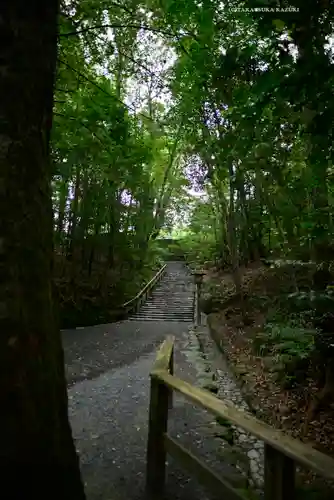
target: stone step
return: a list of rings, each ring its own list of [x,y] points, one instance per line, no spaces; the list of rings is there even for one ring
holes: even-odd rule
[[[155,304],[151,303],[151,304],[146,303],[140,308],[147,308],[151,310],[167,309],[174,310],[192,310],[193,308],[192,304],[187,305],[183,304],[175,304],[165,303]]]
[[[188,311],[188,312],[193,310],[193,307],[189,306],[190,307],[181,306],[177,306],[171,307],[170,305],[166,304],[162,304],[158,307],[153,305],[144,304],[139,310],[156,311],[162,310],[167,311],[177,312],[179,311],[184,312]]]
[[[169,263],[166,273],[157,286],[142,305],[138,312],[134,313],[130,316],[129,320],[134,321],[168,321],[193,322],[194,314],[194,287],[192,278],[187,271],[185,267],[181,267],[179,263],[174,266]]]
[[[158,294],[153,294],[149,297],[152,299],[156,299],[157,300],[167,298],[175,298],[175,300],[181,300],[192,299],[192,297],[189,297],[189,294],[182,294],[182,295],[171,293],[170,291],[162,294],[156,295]]]
[[[187,306],[186,307],[191,305],[193,301],[176,301],[170,298],[165,298],[167,299],[153,300],[149,300],[145,303],[149,303],[151,305],[155,305],[159,306],[165,304],[169,304],[167,305],[178,307],[183,305]]]
[[[183,302],[185,301],[178,302],[180,301],[175,302],[170,299],[170,300],[167,299],[163,301],[148,301],[142,304],[142,306],[148,305],[151,307],[157,307],[155,308],[164,307],[169,307],[173,308],[173,307],[177,309],[181,307],[182,308],[192,308],[192,302]]]
[[[158,303],[168,301],[168,302],[181,303],[187,302],[192,303],[193,301],[188,298],[188,297],[182,300],[177,299],[172,297],[164,296],[165,297],[155,298],[149,298],[148,301],[152,302],[156,302]]]
[[[178,305],[172,304],[145,304],[140,308],[142,309],[146,308],[154,311],[155,310],[159,311],[159,309],[163,309],[166,310],[170,309],[172,311],[192,311],[193,309],[192,305],[186,306],[183,304]]]
[[[168,321],[183,322],[192,323],[193,319],[194,318],[185,318],[165,317],[152,317],[154,316],[146,317],[135,316],[127,318],[131,321]]]
[[[171,296],[171,295],[175,295],[177,297],[186,297],[193,296],[193,294],[189,292],[189,293],[183,291],[181,293],[175,290],[167,289],[169,290],[164,291],[160,293],[155,292],[150,296],[154,296],[159,297],[164,296],[167,294]]]
[[[168,308],[149,308],[146,306],[141,307],[136,313],[142,312],[152,314],[152,313],[173,314],[189,314],[193,312],[193,308],[174,308],[176,309]]]
[[[143,307],[147,305],[148,306],[151,308],[156,308],[158,309],[162,307],[165,308],[170,307],[168,308],[174,309],[172,308],[176,309],[183,308],[188,309],[193,307],[192,304],[185,304],[184,302],[178,303],[174,303],[167,301],[163,302],[159,302],[155,303],[151,302],[149,303],[147,302],[143,304]]]
[[[141,310],[134,314],[139,314],[147,316],[155,315],[158,316],[164,316],[168,315],[169,316],[182,317],[184,316],[193,317],[194,315],[193,311],[170,311],[166,310],[156,311]]]
[[[150,317],[148,316],[165,317],[167,316],[172,317],[193,317],[193,314],[189,313],[179,313],[161,312],[162,313],[155,312],[151,312],[148,314],[144,312],[139,312],[131,316],[145,316]]]
[[[188,294],[177,294],[170,291],[165,291],[167,292],[158,295],[153,293],[153,294],[149,296],[149,298],[158,300],[167,298],[172,299],[170,298],[175,298],[175,300],[181,300],[192,299],[193,297]]]
[[[136,316],[137,317],[150,317],[163,318],[167,317],[180,318],[180,319],[185,318],[193,318],[193,315],[191,314],[182,314],[178,315],[174,314],[166,314],[168,313],[162,314],[154,314],[156,313],[149,314],[141,313],[143,314],[137,313],[139,314],[132,315],[132,317]]]
[[[167,316],[182,317],[186,316],[189,317],[193,317],[194,315],[192,311],[177,313],[179,312],[161,311],[162,312],[154,311],[139,311],[138,313],[134,313],[137,315],[142,314],[140,315],[151,316],[153,315],[158,316]]]

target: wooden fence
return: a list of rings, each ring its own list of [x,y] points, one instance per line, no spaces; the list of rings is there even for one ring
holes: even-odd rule
[[[295,470],[296,464],[303,465],[326,478],[334,480],[334,460],[310,446],[290,437],[260,421],[254,417],[238,409],[230,403],[219,399],[208,391],[200,389],[173,375],[174,337],[168,337],[162,345],[159,351],[151,373],[151,385],[149,415],[149,427],[147,449],[147,456],[146,489],[151,499],[158,500],[163,500],[166,469],[166,457],[168,453],[173,456],[201,482],[224,500],[246,500],[244,494],[234,488],[213,471],[203,462],[169,436],[167,432],[168,420],[168,411],[171,407],[173,390],[179,392],[189,400],[218,417],[225,419],[255,436],[264,442],[264,500],[291,500],[295,498]]]

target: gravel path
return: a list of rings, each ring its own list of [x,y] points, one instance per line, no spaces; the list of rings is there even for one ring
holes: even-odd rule
[[[149,390],[149,373],[154,361],[157,349],[169,333],[175,335],[175,374],[195,385],[204,386],[213,374],[200,349],[200,344],[191,323],[187,323],[192,317],[193,284],[185,266],[179,262],[170,262],[162,281],[150,300],[145,310],[130,320],[116,323],[63,331],[63,341],[69,393],[69,413],[76,445],[80,456],[82,473],[88,500],[145,500],[145,477]],[[183,397],[174,394],[174,406],[169,415],[169,434],[201,458],[223,477],[240,487],[240,473],[236,476],[237,468],[230,466],[231,460],[222,455],[222,438],[214,434],[221,428],[211,415],[187,402]],[[214,499],[197,484],[196,479],[189,477],[186,471],[182,471],[177,463],[168,457],[166,497],[178,500],[207,500]]]
[[[156,349],[168,334],[176,335],[175,373],[180,377],[197,384],[199,363],[193,363],[196,357],[200,359],[198,343],[188,324],[172,322],[124,322],[63,332],[69,386],[70,416],[74,436],[80,456],[82,472],[88,500],[135,500],[144,499],[145,473],[145,460],[147,433],[149,382],[149,372],[155,357]],[[210,433],[211,416],[187,403],[183,398],[176,396],[174,400],[174,408],[171,412],[169,430],[170,434],[191,449],[196,449],[199,456],[206,458],[207,462],[222,474],[230,475],[234,473],[231,467],[224,465],[219,458],[220,443]],[[180,470],[173,460],[169,460],[166,498],[204,500],[212,498],[192,479]]]

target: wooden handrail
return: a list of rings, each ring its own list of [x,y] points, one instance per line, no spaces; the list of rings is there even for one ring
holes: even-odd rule
[[[136,296],[128,301],[126,303],[122,304],[121,309],[129,310],[137,304],[137,302],[145,296],[161,278],[167,266],[165,263],[161,268],[155,275],[144,287],[140,292],[138,292]]]
[[[182,394],[188,399],[217,416],[228,420],[235,425],[240,427],[250,433],[300,464],[312,469],[328,479],[334,479],[334,460],[330,457],[324,454],[307,444],[301,442],[266,424],[249,414],[237,408],[231,403],[219,399],[208,391],[195,387],[183,380],[171,375],[162,369],[151,372],[152,377],[155,377],[162,382],[168,387]]]
[[[147,457],[147,492],[153,498],[159,498],[163,496],[165,478],[166,456],[167,452],[173,455],[182,462],[184,466],[194,473],[199,480],[216,491],[220,489],[222,495],[227,499],[236,500],[244,498],[242,492],[235,489],[220,478],[198,458],[181,446],[167,434],[169,401],[174,390],[178,392],[194,403],[215,415],[231,422],[264,442],[264,500],[286,500],[295,498],[295,462],[310,469],[329,479],[334,480],[334,459],[320,452],[309,445],[301,442],[262,422],[253,416],[237,408],[230,402],[221,400],[207,391],[194,386],[172,374],[173,368],[174,338],[170,336],[165,341],[159,350],[151,372],[151,387]]]

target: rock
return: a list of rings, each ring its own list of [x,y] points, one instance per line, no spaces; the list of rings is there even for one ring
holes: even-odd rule
[[[262,476],[260,474],[256,473],[254,473],[254,477],[256,484],[256,485],[261,487],[262,486],[264,481]]]
[[[255,449],[251,449],[247,454],[249,458],[255,460],[259,460],[260,456],[259,457],[259,452]]]
[[[247,441],[247,436],[244,434],[240,434],[239,437],[239,441],[243,443]]]
[[[258,462],[257,461],[252,459],[250,462],[250,465],[252,472],[258,472],[259,468]]]

